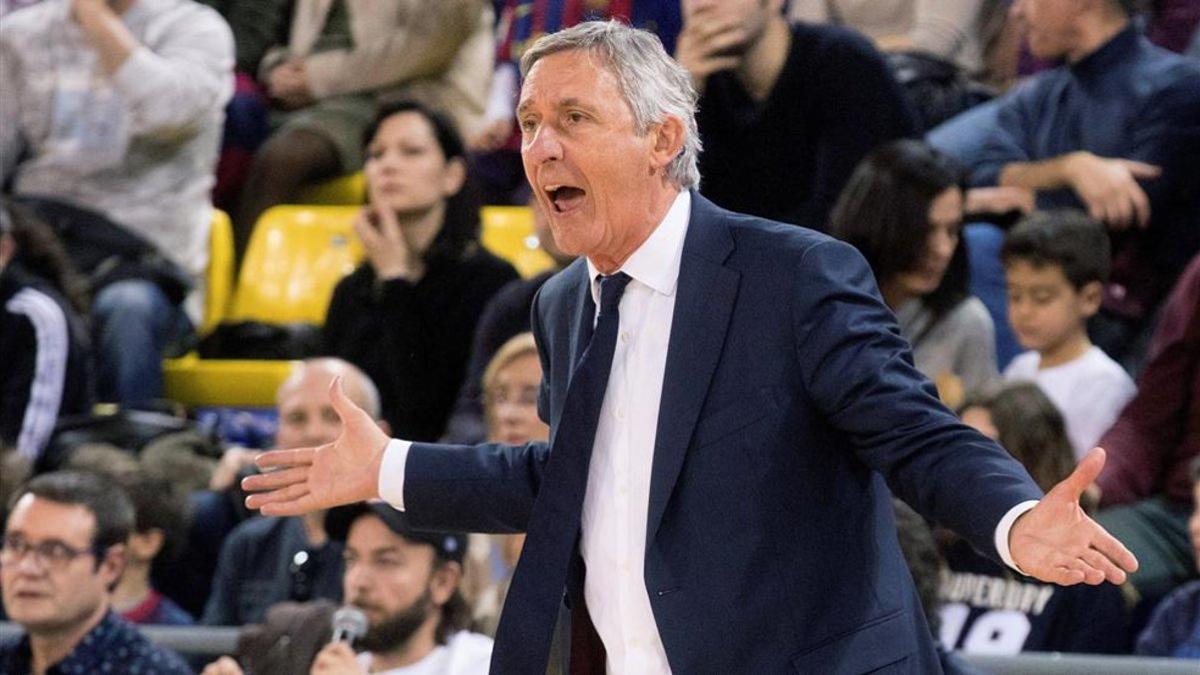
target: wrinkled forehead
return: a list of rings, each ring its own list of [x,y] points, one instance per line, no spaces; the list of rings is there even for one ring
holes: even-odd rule
[[[625,96],[614,68],[599,51],[588,49],[571,49],[549,54],[540,58],[532,65],[523,82],[517,109],[518,114],[536,107],[562,107],[573,103],[598,104],[619,100],[625,103]]]

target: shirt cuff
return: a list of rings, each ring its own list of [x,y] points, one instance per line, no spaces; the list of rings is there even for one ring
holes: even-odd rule
[[[1011,529],[1017,518],[1024,514],[1038,504],[1039,500],[1030,500],[1020,503],[1011,508],[1004,516],[996,527],[994,538],[994,544],[1001,559],[1006,565],[1024,576],[1028,576],[1014,563],[1009,546],[1009,538]]]
[[[404,472],[407,458],[412,442],[395,439],[391,439],[385,448],[378,480],[378,488],[380,497],[398,510],[404,511],[403,489],[404,485]]]

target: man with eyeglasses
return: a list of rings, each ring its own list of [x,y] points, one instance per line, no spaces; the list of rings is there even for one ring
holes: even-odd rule
[[[78,472],[56,472],[36,477],[18,491],[12,502],[0,552],[0,584],[6,613],[27,632],[15,641],[0,645],[0,673],[46,675],[73,673],[153,673],[157,675],[185,674],[192,672],[177,655],[153,644],[111,610],[109,594],[121,576],[125,563],[125,544],[134,524],[134,509],[120,488],[100,476]]]

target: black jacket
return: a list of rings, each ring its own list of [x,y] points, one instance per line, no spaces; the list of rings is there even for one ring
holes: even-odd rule
[[[453,259],[444,257],[430,262],[425,276],[416,284],[400,279],[379,282],[369,264],[364,264],[338,284],[333,295],[323,330],[323,353],[345,359],[363,369],[379,389],[384,419],[390,423],[393,436],[416,441],[434,441],[441,436],[465,374],[474,330],[487,302],[505,284],[519,276],[510,265],[477,245],[471,245],[466,253]]]
[[[26,271],[14,261],[0,271],[0,364],[0,443],[14,447],[33,460],[42,452],[60,416],[87,412],[92,402],[93,392],[89,342],[82,320],[58,292],[38,277]]]

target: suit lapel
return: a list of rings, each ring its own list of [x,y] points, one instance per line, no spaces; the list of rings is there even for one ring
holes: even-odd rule
[[[732,237],[718,207],[693,192],[691,215],[683,252],[665,370],[652,469],[647,527],[647,549],[652,542],[679,474],[696,424],[722,351],[739,284],[740,274],[722,264],[734,248]]]

